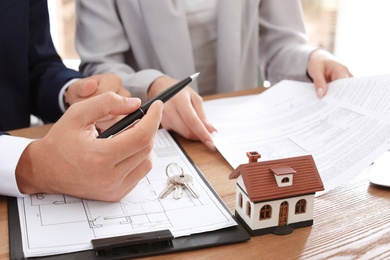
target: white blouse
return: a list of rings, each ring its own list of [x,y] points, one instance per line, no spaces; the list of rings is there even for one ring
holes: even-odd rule
[[[200,72],[200,76],[197,80],[199,88],[201,91],[200,95],[207,95],[215,93],[217,84],[216,79],[217,72],[216,61],[217,28],[217,0],[186,0],[186,11],[187,21],[189,29],[194,58],[195,68],[197,72]]]

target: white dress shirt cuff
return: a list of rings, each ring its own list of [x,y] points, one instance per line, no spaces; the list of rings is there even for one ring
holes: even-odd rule
[[[2,195],[19,197],[26,196],[19,191],[16,180],[16,167],[21,155],[27,146],[34,140],[20,137],[16,137],[7,135],[1,135],[0,138],[0,181],[0,194]]]
[[[63,113],[66,111],[65,105],[64,102],[64,93],[69,86],[74,82],[80,79],[76,78],[74,79],[73,79],[69,81],[64,85],[60,91],[58,98],[60,108]]]

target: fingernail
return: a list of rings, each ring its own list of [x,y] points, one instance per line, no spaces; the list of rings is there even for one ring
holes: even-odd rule
[[[211,128],[211,133],[216,132],[218,132],[216,128],[212,125],[210,123],[210,125],[212,129]]]
[[[322,88],[318,88],[316,92],[317,92],[317,96],[320,98],[322,98],[324,94],[324,90]]]
[[[206,141],[205,144],[208,149],[212,151],[216,151],[216,149],[214,145],[211,141]]]
[[[133,106],[140,106],[141,102],[142,101],[138,98],[132,97],[126,97],[128,103],[129,103]]]

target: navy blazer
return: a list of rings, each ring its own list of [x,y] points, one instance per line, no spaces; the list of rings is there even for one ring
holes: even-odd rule
[[[49,25],[49,18],[46,0],[0,0],[0,132],[30,126],[30,114],[34,114],[45,122],[55,122],[62,114],[58,100],[59,92],[66,82],[73,78],[84,77],[80,73],[65,67],[57,53],[52,42]]]

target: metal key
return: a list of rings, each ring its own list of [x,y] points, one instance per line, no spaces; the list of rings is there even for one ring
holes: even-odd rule
[[[183,189],[186,188],[189,190],[193,197],[198,198],[199,198],[199,194],[197,193],[193,187],[193,180],[192,176],[185,174],[181,166],[176,163],[171,163],[166,166],[166,174],[168,178],[168,186],[160,193],[159,198],[164,198],[174,190],[175,190],[174,198],[176,199],[180,199],[182,195]],[[173,170],[178,170],[182,173],[174,175],[173,176],[171,178],[169,172],[175,171]],[[172,167],[176,166],[175,167],[177,168],[170,168]]]
[[[175,191],[174,198],[176,199],[180,199],[182,195],[183,189],[183,185],[178,183],[175,186]],[[175,177],[174,175],[173,179]]]
[[[171,163],[167,165],[165,171],[167,178],[168,176],[167,184],[168,186],[160,193],[159,198],[163,198],[167,197],[175,188],[175,198],[180,198],[181,196],[182,191],[179,190],[178,187],[177,183],[174,182],[173,177],[170,177],[170,174],[168,174],[174,170],[178,170],[177,169],[181,171],[181,174],[183,174],[183,170],[178,164],[174,163]],[[177,167],[172,169],[171,167],[175,167],[173,166]]]
[[[191,175],[185,174],[179,174],[181,175],[176,175],[172,177],[173,179],[172,181],[176,183],[178,184],[176,185],[181,185],[183,189],[183,186],[187,188],[189,190],[193,197],[198,198],[199,198],[199,195],[195,190],[193,186],[193,179]],[[176,191],[175,194],[176,195]],[[176,196],[174,197],[176,198]]]
[[[168,196],[176,187],[177,184],[173,182],[173,177],[169,178],[167,182],[168,186],[160,193],[159,198],[164,198]]]

